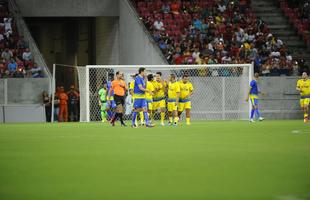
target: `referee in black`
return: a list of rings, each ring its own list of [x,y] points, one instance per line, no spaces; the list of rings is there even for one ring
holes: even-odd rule
[[[115,126],[115,122],[119,117],[121,124],[121,126],[126,126],[123,120],[123,116],[125,100],[125,95],[128,88],[126,83],[124,80],[124,75],[122,72],[118,71],[117,73],[116,71],[116,79],[112,81],[111,86],[109,93],[109,96],[111,96],[113,90],[114,94],[114,100],[116,104],[116,112],[114,116],[112,117],[111,122],[112,126]]]

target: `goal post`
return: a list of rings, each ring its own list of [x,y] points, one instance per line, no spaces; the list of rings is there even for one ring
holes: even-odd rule
[[[122,71],[127,85],[132,80],[131,75],[137,73],[139,67],[145,67],[148,74],[150,73],[154,74],[158,71],[162,73],[162,78],[167,81],[169,74],[175,74],[178,80],[182,79],[182,74],[187,73],[189,76],[189,81],[193,84],[194,92],[191,98],[192,105],[191,116],[192,120],[244,120],[249,118],[250,104],[245,101],[247,95],[249,84],[253,75],[253,64],[216,64],[214,65],[88,65],[83,69],[78,70],[80,90],[81,94],[80,101],[80,117],[81,121],[89,122],[94,121],[101,121],[100,110],[98,103],[98,91],[102,86],[104,81],[108,80],[109,74],[114,74],[118,71]],[[132,106],[127,102],[125,106],[125,119],[131,119],[130,113]]]

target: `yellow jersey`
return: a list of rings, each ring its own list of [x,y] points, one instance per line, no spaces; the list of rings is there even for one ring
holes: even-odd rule
[[[180,101],[181,99],[184,100],[189,98],[188,96],[193,90],[194,89],[192,83],[188,82],[187,83],[183,83],[182,79],[179,83],[180,89]]]
[[[180,87],[179,82],[169,82],[168,85],[168,102],[169,100],[173,100],[177,99],[178,95],[179,92],[180,94]]]
[[[129,86],[129,90],[133,90],[134,88],[135,81],[134,80],[130,82]]]
[[[129,91],[133,91],[134,90],[135,80],[132,80],[129,84]],[[133,93],[132,98],[134,100],[135,95]],[[130,94],[131,94],[131,93],[130,92]]]
[[[153,93],[155,89],[154,88],[153,83],[149,81],[147,81],[146,86],[146,88],[147,90],[152,92]],[[151,101],[153,100],[153,94],[152,96],[150,92],[146,92],[145,94],[146,100]]]
[[[167,86],[166,82],[160,83],[162,82],[153,81],[154,90],[156,90],[156,91],[153,96],[154,99],[161,99],[165,98],[165,89]]]
[[[301,97],[304,97],[309,96],[306,98],[310,98],[310,79],[305,80],[301,79],[300,78],[297,82],[297,87],[301,89],[300,93]]]

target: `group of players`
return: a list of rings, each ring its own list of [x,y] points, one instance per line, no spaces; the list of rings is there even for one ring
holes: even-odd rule
[[[103,123],[107,118],[114,127],[115,122],[118,118],[122,126],[126,126],[123,119],[124,107],[126,94],[128,90],[132,98],[133,107],[132,116],[132,127],[134,128],[138,127],[137,119],[139,114],[141,124],[147,127],[153,127],[154,115],[159,109],[160,113],[160,123],[163,127],[165,125],[166,107],[168,111],[168,125],[178,125],[179,119],[183,111],[185,111],[186,119],[186,124],[190,126],[190,115],[191,103],[190,99],[194,89],[192,83],[189,82],[189,78],[187,73],[182,74],[182,78],[179,82],[175,74],[170,74],[168,81],[162,80],[162,72],[157,72],[155,75],[151,74],[146,74],[146,68],[139,68],[138,73],[134,75],[132,75],[133,81],[130,82],[128,87],[124,79],[124,75],[121,71],[116,72],[116,78],[112,81],[105,83],[98,93],[99,97],[99,104],[101,108],[101,116]]]
[[[126,126],[123,120],[123,115],[126,91],[128,90],[132,97],[133,108],[132,115],[132,127],[137,127],[137,116],[139,112],[141,124],[145,123],[146,127],[153,127],[154,114],[159,110],[160,112],[161,125],[165,126],[165,112],[167,107],[169,119],[168,125],[177,125],[179,121],[180,116],[185,109],[186,113],[186,124],[190,126],[190,114],[191,104],[190,97],[193,93],[193,86],[189,81],[188,74],[184,73],[181,80],[177,81],[175,74],[170,74],[168,81],[162,80],[162,72],[157,72],[155,75],[151,74],[146,75],[145,68],[140,68],[138,74],[132,75],[133,79],[130,83],[128,88],[124,80],[124,75],[121,71],[116,73],[116,79],[111,82],[104,83],[104,87],[99,90],[99,103],[101,107],[101,113],[102,121],[108,118],[114,127],[116,119],[119,119],[122,126]],[[309,122],[310,86],[310,80],[307,73],[303,72],[301,79],[298,80],[296,88],[300,93],[301,97],[300,101],[300,105],[304,113],[304,122]],[[250,118],[250,122],[254,122],[254,115],[260,121],[264,120],[260,114],[258,106],[258,96],[260,92],[257,85],[259,74],[255,73],[254,78],[251,82],[248,94],[246,100],[250,100],[252,107]]]

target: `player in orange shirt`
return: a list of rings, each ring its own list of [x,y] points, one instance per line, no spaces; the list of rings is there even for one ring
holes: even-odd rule
[[[59,108],[58,121],[61,122],[67,122],[68,120],[68,107],[67,105],[68,97],[64,90],[64,87],[62,86],[61,85],[60,90],[58,94],[59,102]]]
[[[124,80],[124,75],[122,72],[118,71],[116,73],[116,79],[112,81],[111,86],[109,93],[109,98],[112,94],[113,91],[114,93],[114,99],[116,106],[116,112],[114,116],[112,117],[111,122],[111,123],[113,127],[115,125],[115,121],[119,118],[121,123],[121,126],[126,126],[123,120],[123,116],[125,100],[125,95],[128,88],[127,85]]]

